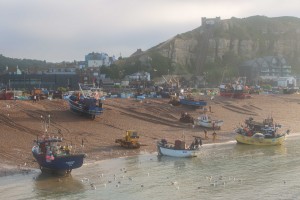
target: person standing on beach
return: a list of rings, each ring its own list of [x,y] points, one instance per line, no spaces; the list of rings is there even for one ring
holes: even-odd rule
[[[216,139],[216,135],[217,135],[215,131],[215,129],[212,134],[213,136],[213,141],[214,143]]]
[[[206,128],[205,130],[204,128],[204,133],[205,137],[203,138],[208,139],[207,132]]]

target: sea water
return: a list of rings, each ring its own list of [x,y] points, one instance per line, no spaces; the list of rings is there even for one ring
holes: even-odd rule
[[[108,200],[115,199],[130,200],[141,199],[145,200],[150,199],[250,199],[300,199],[300,135],[288,136],[284,144],[280,146],[268,146],[264,147],[238,144],[232,142],[221,144],[215,144],[203,145],[199,157],[191,158],[181,158],[159,157],[155,154],[143,154],[139,156],[115,159],[86,164],[82,167],[73,171],[70,177],[56,177],[42,174],[37,170],[28,174],[19,174],[0,178],[0,189],[1,199],[99,199]]]

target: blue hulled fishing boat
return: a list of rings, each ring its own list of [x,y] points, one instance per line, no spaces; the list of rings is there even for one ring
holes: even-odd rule
[[[70,110],[81,114],[90,117],[91,119],[95,119],[95,116],[99,115],[103,112],[102,103],[101,101],[99,92],[95,90],[90,90],[90,92],[86,93],[82,90],[80,85],[79,83],[80,92],[74,93],[70,96],[68,100],[69,102]]]
[[[61,175],[70,173],[73,169],[78,168],[82,166],[85,154],[81,153],[71,153],[72,146],[68,145],[66,146],[62,146],[58,145],[59,142],[63,142],[61,138],[47,138],[43,137],[45,138],[35,140],[36,145],[32,149],[32,153],[38,164],[42,172],[48,172],[52,173],[61,174]]]
[[[203,100],[199,99],[196,98],[190,95],[186,95],[184,96],[180,96],[179,99],[180,104],[188,106],[199,107],[203,107],[207,105],[207,102]]]

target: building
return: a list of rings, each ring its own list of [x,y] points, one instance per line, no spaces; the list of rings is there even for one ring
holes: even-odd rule
[[[43,72],[43,74],[55,74],[70,75],[70,74],[75,75],[76,73],[76,67],[53,67],[51,68],[50,68],[46,71]]]
[[[259,58],[243,62],[240,66],[240,72],[241,76],[245,76],[251,82],[256,83],[260,80],[275,80],[279,77],[288,77],[292,76],[291,73],[291,66],[289,66],[286,60],[283,56],[267,56],[265,57]]]
[[[286,87],[290,88],[298,86],[297,85],[297,83],[296,78],[292,77],[281,77],[277,79],[277,86],[280,87],[286,88]]]
[[[18,66],[14,67],[10,67],[6,66],[6,68],[3,73],[3,74],[18,75],[22,74],[22,72],[19,68]]]
[[[214,18],[210,18],[202,17],[202,27],[207,28],[213,27],[215,25],[220,23],[221,22],[221,18],[219,17]]]
[[[104,66],[109,66],[115,62],[116,60],[114,56],[110,57],[109,57],[107,53],[98,53],[92,52],[85,56],[85,58],[86,66],[90,68],[90,67],[92,68]]]
[[[150,73],[146,72],[138,72],[133,74],[132,74],[128,76],[129,81],[148,81],[152,80],[150,78]]]
[[[73,90],[78,88],[79,78],[80,77],[76,74],[26,74],[24,73],[19,75],[9,74],[5,74],[0,76],[1,83],[6,88],[10,88],[18,90],[25,90],[23,89],[31,90],[34,88],[46,88],[50,90],[55,90],[59,87],[63,87],[68,88]]]

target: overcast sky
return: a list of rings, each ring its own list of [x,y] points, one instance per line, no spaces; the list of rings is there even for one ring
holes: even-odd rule
[[[268,17],[291,16],[300,17],[300,0],[294,0],[182,0],[0,0],[0,54],[8,57],[44,60],[48,62],[77,61],[84,60],[84,56],[91,52],[104,52],[117,57],[121,54],[124,58],[129,56],[139,48],[146,50],[177,35],[194,29],[201,26],[201,17],[213,17],[220,16],[222,20],[234,17],[242,18],[257,15],[263,15]]]

